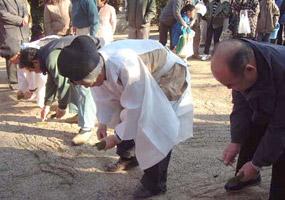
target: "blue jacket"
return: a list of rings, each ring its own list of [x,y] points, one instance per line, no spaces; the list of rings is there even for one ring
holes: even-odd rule
[[[90,27],[90,35],[95,37],[99,27],[99,17],[98,13],[97,4],[96,0],[72,0],[72,23],[74,27],[79,28],[83,28],[91,26]]]
[[[285,15],[284,13],[281,17],[280,15],[279,22],[281,24],[285,24]],[[275,2],[277,5],[280,10],[283,0],[275,0]]]
[[[179,40],[179,39],[183,32],[182,33],[183,26],[178,22],[176,22],[172,27],[172,43],[174,47],[176,46]],[[186,16],[186,14],[182,14],[182,18],[189,26],[191,22],[191,20],[189,19],[190,18]],[[187,30],[188,31],[191,29]]]

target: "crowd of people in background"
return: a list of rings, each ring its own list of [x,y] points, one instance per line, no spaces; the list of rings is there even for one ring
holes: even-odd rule
[[[285,19],[285,0],[232,0],[228,1],[214,0],[168,0],[158,16],[156,0],[127,0],[123,1],[93,0],[46,0],[44,6],[44,15],[43,28],[39,25],[32,25],[30,7],[27,0],[0,0],[0,56],[5,58],[9,89],[18,90],[17,99],[36,100],[41,110],[41,120],[47,120],[51,105],[57,100],[56,118],[62,118],[66,113],[68,107],[73,116],[65,121],[77,123],[80,129],[72,141],[75,145],[88,144],[92,135],[96,120],[96,112],[103,121],[107,118],[111,121],[110,114],[116,114],[116,124],[123,121],[117,129],[114,137],[105,139],[108,147],[118,145],[117,153],[120,157],[117,162],[107,167],[107,171],[114,171],[136,166],[140,163],[145,173],[142,179],[143,188],[136,192],[137,197],[148,197],[166,192],[166,182],[167,170],[172,148],[175,144],[192,136],[193,107],[190,88],[190,80],[185,60],[200,59],[204,61],[211,59],[211,47],[219,45],[223,33],[228,33],[227,38],[240,39],[250,39],[262,43],[269,43],[284,45]],[[153,95],[162,103],[158,107],[165,111],[164,121],[157,118],[152,120],[169,128],[169,130],[160,130],[162,134],[168,135],[167,139],[161,141],[151,134],[145,132],[134,125],[142,119],[147,121],[139,122],[147,126],[151,123],[143,110],[144,102],[153,108],[152,116],[156,116],[155,107],[149,95]],[[117,24],[117,13],[124,11],[127,25],[128,40],[124,42],[113,42]],[[159,42],[149,41],[152,21],[157,17],[158,21],[159,33]],[[102,139],[106,138],[107,125],[99,122],[97,132],[98,138]],[[145,134],[154,141],[149,142],[150,152],[142,151],[141,140],[146,143]],[[179,109],[181,100],[188,97],[188,104],[182,114]],[[138,78],[129,65],[139,68],[144,80]],[[179,122],[184,126],[188,127],[189,132],[187,136],[179,131]],[[92,86],[101,86],[95,95],[90,91]],[[170,130],[178,131],[177,138],[171,138]],[[144,84],[148,86],[144,93],[138,88]],[[137,157],[131,153],[135,145],[139,146],[136,150]],[[153,133],[157,130],[154,125],[147,130]],[[138,93],[147,99],[141,99],[135,98]],[[219,78],[217,71],[216,78],[225,85],[224,80]],[[235,53],[227,43],[221,43],[228,48]],[[151,154],[157,155],[154,160],[149,159]],[[116,54],[119,49],[126,54]],[[199,49],[204,45],[203,55]],[[255,46],[256,42],[247,42]],[[127,128],[136,128],[137,132]],[[126,51],[126,46],[133,51]],[[130,118],[125,117],[129,111]],[[121,111],[121,119],[117,116]],[[216,61],[219,54],[215,53]],[[138,113],[145,117],[139,118]],[[242,43],[237,43],[243,49]],[[159,88],[154,81],[159,82]],[[133,83],[140,82],[138,86]],[[170,125],[173,121],[178,123]],[[119,5],[124,5],[122,10]],[[187,118],[187,124],[183,117]],[[104,80],[109,83],[103,84]],[[173,87],[171,91],[168,87]]]

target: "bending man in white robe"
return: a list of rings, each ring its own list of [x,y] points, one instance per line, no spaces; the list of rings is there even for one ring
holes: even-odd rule
[[[140,167],[145,171],[141,182],[143,186],[139,187],[134,194],[135,198],[148,197],[166,192],[167,172],[171,151],[176,144],[192,136],[193,130],[193,109],[190,82],[190,76],[185,62],[159,43],[153,40],[124,40],[115,42],[102,48],[97,52],[96,46],[92,45],[89,38],[85,36],[79,36],[68,46],[63,49],[58,59],[58,67],[61,75],[66,76],[74,83],[93,88],[94,98],[97,108],[97,116],[100,123],[97,134],[99,138],[105,140],[107,149],[117,144],[117,152],[120,158],[116,164],[108,167],[108,171],[115,171],[123,167],[128,168],[136,165],[136,157]],[[107,126],[115,129],[115,135],[107,136],[106,130]],[[135,154],[132,154],[129,150],[135,147]]]

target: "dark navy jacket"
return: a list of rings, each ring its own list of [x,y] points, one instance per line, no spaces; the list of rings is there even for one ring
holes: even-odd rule
[[[241,143],[247,138],[248,134],[256,134],[249,130],[254,127],[259,130],[263,130],[263,136],[259,144],[252,160],[255,165],[260,166],[265,166],[270,165],[277,161],[281,154],[285,152],[285,46],[273,45],[265,43],[260,43],[249,40],[242,40],[250,45],[254,52],[257,64],[258,78],[257,82],[253,86],[243,93],[235,91],[232,92],[233,98],[233,110],[230,117],[231,125],[231,134],[232,142],[237,143]]]

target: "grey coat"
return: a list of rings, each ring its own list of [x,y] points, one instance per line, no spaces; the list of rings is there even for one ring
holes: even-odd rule
[[[11,42],[11,41],[20,43],[19,44],[19,45],[24,41],[28,41],[29,37],[29,29],[28,25],[26,26],[22,26],[22,23],[24,16],[28,16],[28,12],[26,2],[23,0],[0,0],[0,46],[4,46],[7,45],[8,47]]]
[[[156,1],[154,0],[128,0],[127,3],[127,19],[129,26],[136,28],[140,28],[144,27],[149,26],[152,19],[153,18],[155,17],[156,11]]]

